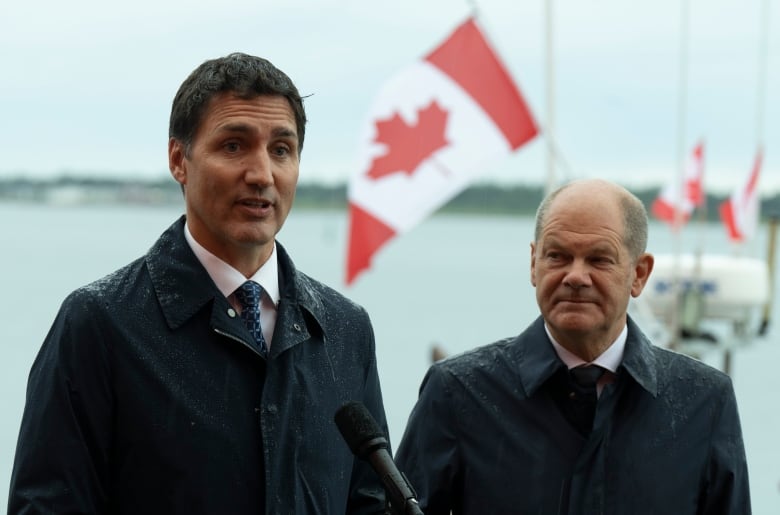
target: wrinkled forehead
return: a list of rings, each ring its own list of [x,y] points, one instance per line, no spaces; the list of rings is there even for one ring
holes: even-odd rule
[[[553,233],[563,235],[589,235],[606,237],[610,238],[615,237],[622,239],[624,232],[624,218],[618,202],[612,197],[595,194],[591,195],[563,195],[569,192],[563,191],[552,203],[542,226],[542,237]]]

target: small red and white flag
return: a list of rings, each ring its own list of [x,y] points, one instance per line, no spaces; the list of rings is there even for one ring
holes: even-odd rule
[[[673,230],[677,230],[689,220],[695,208],[701,206],[704,201],[703,183],[704,161],[704,145],[701,141],[695,146],[689,162],[685,169],[681,184],[677,177],[663,188],[651,206],[651,211],[655,217],[670,224]]]
[[[720,206],[720,216],[726,228],[730,240],[736,242],[742,242],[750,238],[755,232],[758,224],[759,206],[759,199],[757,186],[763,158],[763,150],[759,147],[752,170],[748,177],[746,182],[734,191],[728,200],[724,201]]]
[[[533,138],[538,132],[536,124],[517,86],[473,19],[469,18],[441,44],[421,60],[407,67],[390,79],[379,92],[371,109],[358,161],[358,172],[351,177],[348,188],[349,224],[346,283],[350,284],[359,273],[369,268],[372,257],[390,239],[411,229],[458,193],[495,163]]]

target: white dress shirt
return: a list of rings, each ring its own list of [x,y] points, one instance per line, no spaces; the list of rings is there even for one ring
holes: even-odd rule
[[[263,289],[260,308],[260,316],[263,335],[268,349],[270,349],[277,315],[277,308],[280,297],[278,278],[277,252],[275,243],[270,257],[253,276],[247,278],[239,271],[207,250],[194,239],[186,223],[184,229],[186,240],[201,263],[220,291],[228,300],[237,312],[241,312],[241,305],[234,293],[246,280],[251,280],[259,284]]]
[[[597,392],[600,394],[604,386],[613,381],[618,367],[622,361],[625,349],[627,337],[627,326],[624,326],[617,338],[603,353],[590,362],[585,361],[559,344],[552,335],[545,322],[545,330],[552,343],[555,351],[559,357],[569,369],[584,365],[597,365],[609,371],[603,375],[597,384]]]

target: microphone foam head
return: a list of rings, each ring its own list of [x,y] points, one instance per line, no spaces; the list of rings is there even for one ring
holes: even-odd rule
[[[349,401],[340,407],[335,414],[334,419],[337,426],[347,444],[352,452],[357,456],[362,458],[366,450],[366,444],[374,440],[386,442],[385,436],[369,411],[362,403],[355,401]]]

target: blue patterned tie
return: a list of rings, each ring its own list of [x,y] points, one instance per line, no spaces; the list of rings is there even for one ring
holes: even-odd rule
[[[262,331],[260,319],[260,302],[263,290],[261,286],[257,283],[252,281],[246,281],[242,286],[235,291],[236,296],[242,306],[241,317],[250,332],[253,336],[258,347],[262,352],[266,352],[266,345]]]

